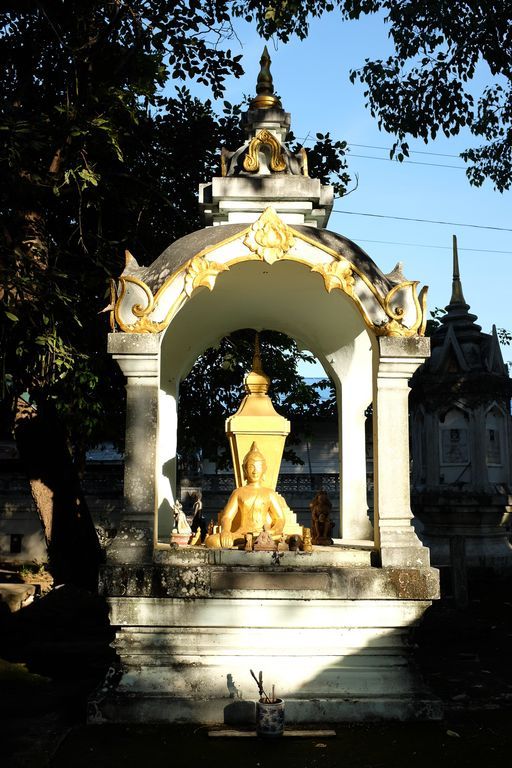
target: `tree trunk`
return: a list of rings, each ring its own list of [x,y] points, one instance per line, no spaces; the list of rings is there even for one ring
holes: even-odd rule
[[[52,405],[44,405],[36,409],[20,398],[18,402],[15,423],[15,436],[20,457],[30,482],[31,492],[43,529],[48,549],[49,567],[56,585],[69,583],[95,591],[97,587],[98,567],[100,560],[100,548],[94,525],[83,494],[77,472],[67,446],[64,433]]]

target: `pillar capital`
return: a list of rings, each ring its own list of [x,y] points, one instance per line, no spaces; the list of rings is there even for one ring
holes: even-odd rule
[[[118,363],[127,380],[128,385],[132,384],[134,379],[142,379],[139,384],[145,385],[158,384],[160,353],[160,341],[159,334],[138,334],[110,333],[108,339],[108,351]]]
[[[398,337],[382,336],[378,338],[379,350],[379,356],[381,361],[387,358],[402,358],[411,359],[418,358],[422,361],[426,358],[430,356],[430,339],[426,337]]]

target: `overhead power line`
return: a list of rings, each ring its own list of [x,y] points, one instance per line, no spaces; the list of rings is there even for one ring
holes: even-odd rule
[[[409,243],[393,241],[372,240],[364,238],[352,237],[351,235],[351,239],[358,243],[368,243],[392,245],[423,248],[434,249],[443,249],[451,251],[453,250],[453,246],[447,246],[427,244]],[[512,251],[470,248],[458,247],[458,251],[483,253],[504,254],[512,255]]]
[[[445,157],[457,159],[460,159],[460,155],[456,154],[442,153],[434,152],[426,150],[415,150],[409,149],[409,154],[418,154],[441,157]],[[366,149],[373,149],[382,151],[391,152],[391,148],[374,145],[365,145],[352,142],[348,140],[345,140],[348,146]],[[315,139],[306,137],[301,143],[315,143]],[[373,158],[376,159],[385,159],[383,158]]]
[[[460,227],[464,227],[480,229],[497,231],[512,232],[512,228],[499,227],[495,226],[464,223],[460,223],[438,220],[430,220],[417,218],[396,216],[373,213],[348,211],[333,208],[333,212],[346,215],[351,215],[387,219],[413,222],[418,223],[424,223]],[[337,199],[342,199],[338,197]]]
[[[442,157],[447,157],[451,158],[460,159],[460,155],[453,154],[441,153],[433,152],[425,150],[409,150],[409,154],[418,154],[435,156]],[[358,144],[351,142],[347,142],[348,145],[353,147],[375,149],[390,152],[391,148],[387,147],[383,147],[372,145],[364,145]]]
[[[411,164],[443,168],[448,168],[461,170],[465,170],[465,167],[461,165],[453,165],[441,163],[432,163],[405,159],[401,162],[395,158],[370,156],[350,152],[347,156],[347,159],[354,158],[361,158],[382,161],[398,163],[401,165],[409,165]]]

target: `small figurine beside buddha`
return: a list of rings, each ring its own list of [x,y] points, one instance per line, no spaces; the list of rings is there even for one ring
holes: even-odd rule
[[[321,490],[315,496],[310,504],[311,516],[311,540],[313,545],[328,546],[334,544],[331,534],[334,524],[331,518],[332,509],[332,505],[325,491]]]
[[[281,538],[285,524],[285,516],[278,494],[264,485],[263,479],[267,468],[265,458],[258,448],[256,442],[253,442],[251,448],[244,458],[242,466],[246,485],[235,489],[232,493],[224,509],[219,516],[219,531],[207,536],[205,543],[208,548],[228,548],[235,547],[244,548],[246,544],[246,534],[252,534],[255,538],[263,531],[276,541]]]

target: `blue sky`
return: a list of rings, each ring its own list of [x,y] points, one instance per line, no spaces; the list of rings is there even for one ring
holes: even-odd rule
[[[268,43],[275,86],[285,109],[291,113],[293,133],[301,140],[322,131],[350,143],[349,172],[358,179],[357,190],[336,202],[328,226],[359,244],[384,272],[390,271],[397,261],[403,261],[405,277],[429,286],[428,309],[448,304],[451,290],[451,253],[452,233],[457,235],[462,279],[465,297],[485,331],[490,331],[492,324],[512,330],[511,302],[512,262],[512,191],[501,194],[488,182],[481,188],[470,187],[458,153],[476,142],[468,133],[448,139],[441,137],[425,146],[424,141],[410,140],[410,162],[399,163],[388,159],[393,138],[378,130],[377,124],[366,108],[362,85],[349,82],[349,71],[363,64],[366,57],[386,56],[392,49],[384,23],[380,17],[365,18],[357,22],[343,22],[333,13],[311,23],[309,36],[305,41],[291,40],[287,45]],[[238,38],[228,41],[232,51],[243,54],[244,78],[227,80],[225,98],[234,104],[241,101],[244,94],[253,95],[264,43],[249,24],[241,23],[236,26]],[[354,214],[377,214],[384,217],[454,222],[446,225]],[[481,65],[475,87],[486,82],[487,72]],[[191,86],[192,93],[203,96],[210,95],[201,87]],[[512,361],[512,351],[511,347],[504,349],[505,358]]]

